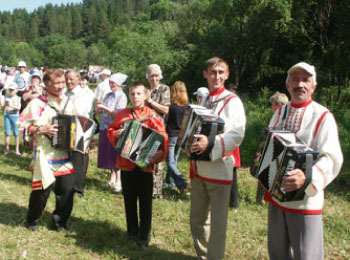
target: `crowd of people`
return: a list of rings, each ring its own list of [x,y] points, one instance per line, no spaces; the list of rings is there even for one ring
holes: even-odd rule
[[[58,231],[69,232],[67,223],[73,209],[74,193],[84,194],[85,179],[89,163],[89,148],[84,153],[53,147],[50,139],[59,133],[58,125],[51,120],[59,114],[82,116],[98,122],[98,168],[110,170],[110,179],[107,184],[114,192],[123,192],[128,238],[148,247],[152,225],[152,201],[163,196],[163,187],[176,188],[181,193],[186,193],[190,188],[190,225],[194,246],[198,259],[217,260],[224,258],[228,212],[229,207],[238,207],[237,190],[237,169],[240,165],[239,147],[244,138],[246,119],[243,103],[237,94],[237,85],[224,86],[229,76],[229,64],[221,58],[214,57],[206,61],[203,71],[208,87],[201,87],[195,93],[198,104],[210,109],[223,120],[225,124],[223,132],[212,137],[200,133],[193,136],[197,139],[190,147],[192,154],[208,153],[210,161],[190,159],[190,180],[186,179],[177,166],[180,149],[177,144],[180,129],[189,101],[185,82],[177,81],[170,87],[162,83],[163,74],[160,65],[152,64],[145,68],[148,85],[140,81],[128,84],[129,107],[125,87],[128,76],[120,72],[113,73],[105,67],[99,74],[100,82],[94,92],[88,87],[89,77],[87,73],[74,70],[49,69],[45,71],[34,69],[28,72],[25,61],[18,62],[17,72],[3,67],[0,82],[3,89],[2,105],[5,119],[5,155],[9,154],[9,145],[11,130],[15,138],[15,152],[19,157],[19,129],[23,130],[24,141],[33,146],[33,155],[30,167],[33,174],[26,224],[29,230],[38,231],[40,218],[52,188],[56,197],[56,206],[52,216],[52,227]],[[322,211],[325,187],[333,181],[341,169],[343,157],[339,142],[336,122],[329,110],[311,99],[317,85],[316,67],[301,61],[287,70],[286,88],[290,96],[290,102],[285,94],[277,93],[270,99],[274,113],[268,127],[272,129],[290,131],[319,154],[312,167],[312,175],[309,185],[302,169],[293,169],[284,176],[282,185],[285,192],[293,192],[306,185],[304,199],[296,201],[281,202],[258,186],[257,203],[268,202],[268,251],[270,259],[324,259]],[[114,148],[125,132],[124,124],[128,121],[138,121],[159,133],[163,138],[158,150],[148,159],[149,165],[142,169],[134,162],[123,157]],[[162,160],[166,160],[167,170],[164,183],[164,168]]]

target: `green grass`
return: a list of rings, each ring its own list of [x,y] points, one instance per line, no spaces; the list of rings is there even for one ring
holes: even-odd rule
[[[190,202],[188,197],[178,195],[176,191],[166,190],[164,200],[155,200],[153,208],[153,225],[151,242],[149,248],[141,248],[127,239],[123,200],[122,195],[112,194],[103,187],[107,180],[108,172],[97,169],[96,164],[96,151],[92,151],[86,186],[86,193],[84,197],[75,197],[73,212],[68,224],[73,233],[66,234],[53,231],[50,227],[51,214],[55,205],[53,192],[41,219],[39,232],[34,233],[27,230],[24,225],[30,191],[30,184],[31,174],[25,170],[30,160],[30,150],[25,149],[21,160],[12,154],[6,157],[0,154],[0,259],[17,259],[20,254],[27,249],[27,259],[157,259],[161,260],[172,259],[196,259],[189,224],[189,212]],[[229,211],[226,250],[225,259],[267,259],[266,239],[267,225],[267,207],[254,205],[255,197],[256,181],[251,177],[246,169],[239,169],[240,205],[238,209]],[[325,248],[326,259],[350,259],[350,229],[348,223],[350,216],[350,204],[348,192],[337,193],[337,189],[332,189],[328,194],[324,212]],[[188,172],[188,160],[182,156],[179,168],[184,172]]]
[[[190,197],[178,195],[177,191],[171,190],[164,190],[164,200],[155,200],[153,207],[153,221],[151,242],[149,248],[141,248],[134,242],[127,240],[123,198],[121,194],[111,194],[104,186],[108,179],[108,171],[97,169],[96,157],[97,149],[91,152],[89,168],[86,183],[86,192],[84,197],[75,197],[72,215],[68,222],[68,226],[72,233],[66,234],[53,231],[50,226],[51,220],[51,214],[55,206],[54,196],[52,192],[41,219],[39,232],[34,233],[27,230],[24,226],[31,184],[31,173],[25,170],[30,162],[31,154],[31,149],[20,147],[24,155],[20,158],[16,157],[13,152],[8,156],[3,156],[4,146],[0,144],[0,259],[17,259],[26,250],[28,259],[94,259],[171,260],[175,259],[184,260],[197,260],[194,249],[189,224]],[[225,259],[268,259],[267,250],[267,205],[259,206],[255,205],[256,180],[251,177],[246,167],[238,170],[240,204],[238,209],[229,210]],[[344,172],[326,189],[326,201],[323,214],[324,220],[325,254],[326,259],[350,259],[350,229],[349,225],[350,213],[350,172]],[[259,121],[266,121],[268,112],[261,108],[257,114],[248,103],[247,112],[249,123],[245,140],[241,147],[242,158],[245,165],[249,165],[249,154],[255,151],[255,137],[260,131]],[[182,154],[179,163],[179,170],[188,176],[189,162]],[[0,124],[0,143],[3,144],[3,120],[1,115]],[[344,154],[349,148],[348,141],[342,141]],[[342,132],[344,136],[348,136],[344,126]]]

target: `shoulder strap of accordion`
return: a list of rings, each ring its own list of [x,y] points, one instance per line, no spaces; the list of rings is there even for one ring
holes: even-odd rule
[[[283,114],[282,121],[282,128],[284,131],[285,127],[285,123],[288,113],[289,106],[288,103],[285,107]]]
[[[150,119],[157,117],[157,115],[155,114],[152,115],[144,118],[137,118],[137,116],[135,112],[132,108],[129,108],[132,115],[135,121],[137,121],[141,123]]]

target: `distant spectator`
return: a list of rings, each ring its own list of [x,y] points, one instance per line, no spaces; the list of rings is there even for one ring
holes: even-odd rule
[[[273,111],[274,112],[283,105],[287,104],[289,101],[287,95],[284,94],[277,91],[275,94],[270,97],[271,106]]]
[[[42,79],[38,71],[37,71],[35,72],[34,72],[30,79],[29,87],[24,91],[22,98],[24,102],[22,110],[23,109],[26,108],[25,107],[31,100],[40,96],[43,94],[43,89],[41,83],[42,83]]]
[[[162,71],[158,64],[152,64],[147,67],[146,76],[148,80],[150,85],[149,94],[147,100],[146,105],[154,110],[160,117],[164,119],[165,115],[168,113],[170,105],[170,87],[160,82],[163,78]],[[153,198],[162,198],[163,178],[164,167],[163,163],[158,163],[160,164],[155,165],[153,173],[154,186],[153,189]]]
[[[277,91],[275,94],[270,97],[271,107],[273,111],[274,112],[282,106],[288,103],[289,101],[287,96],[283,93],[281,93]],[[259,181],[257,185],[256,200],[256,204],[260,205],[264,204],[264,200],[263,200],[265,192],[265,190],[260,182]]]
[[[31,76],[27,71],[27,67],[26,62],[22,61],[19,61],[17,66],[18,72],[16,73],[14,81],[18,86],[17,95],[21,97],[28,86],[29,84],[30,76]]]
[[[107,93],[111,92],[110,86],[109,83],[109,78],[111,74],[111,71],[108,69],[103,69],[99,75],[100,81],[101,81],[98,85],[95,90],[95,100],[98,101],[103,101],[103,100]]]
[[[15,152],[17,156],[21,156],[19,149],[19,130],[17,125],[19,116],[19,111],[21,107],[21,99],[20,97],[16,95],[18,86],[17,86],[15,82],[11,83],[7,86],[8,94],[5,99],[5,104],[2,109],[5,111],[4,121],[5,129],[5,148],[4,155],[7,155],[9,152],[10,139],[11,133],[11,129],[15,138]]]
[[[178,146],[176,146],[177,141],[185,111],[188,104],[188,97],[185,83],[181,81],[176,81],[171,88],[171,103],[167,117],[167,124],[166,129],[169,139],[169,148],[168,153],[166,158],[167,168],[167,172],[165,182],[165,186],[172,187],[177,187],[181,193],[185,193],[188,191],[190,184],[183,176],[179,170],[177,166],[180,149]]]
[[[107,93],[103,101],[96,101],[95,106],[96,111],[102,113],[100,127],[99,136],[98,159],[98,168],[107,169],[111,170],[110,179],[107,184],[112,190],[112,191],[116,193],[121,191],[121,187],[120,172],[116,167],[117,154],[114,148],[108,140],[107,136],[107,132],[108,126],[115,120],[115,115],[126,107],[127,103],[127,98],[126,94],[122,90],[124,82],[126,81],[128,76],[124,74],[120,73],[114,73],[109,79],[109,83],[111,92]]]
[[[233,152],[234,160],[235,158],[235,163],[233,169],[233,182],[231,187],[230,198],[229,204],[230,208],[238,208],[239,204],[238,195],[238,183],[237,168],[242,166],[241,165],[240,151],[238,146]],[[232,83],[228,85],[227,89],[231,92],[237,95],[238,95],[238,86]]]
[[[193,93],[196,97],[198,106],[199,105],[203,105],[202,106],[205,104],[206,100],[209,95],[209,89],[205,87],[201,87],[197,89],[198,90]]]

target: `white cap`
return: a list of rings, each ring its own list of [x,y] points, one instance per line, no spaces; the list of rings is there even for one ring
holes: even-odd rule
[[[111,75],[111,71],[108,69],[104,69],[98,74],[101,75],[105,75],[110,76]]]
[[[31,75],[30,82],[32,81],[33,77],[38,77],[40,80],[41,83],[42,79],[40,73],[36,70],[37,71],[33,71],[35,72]]]
[[[312,76],[314,85],[318,84],[317,83],[316,78],[316,72],[315,67],[307,63],[303,62],[299,62],[290,68],[287,72],[288,73],[287,80],[288,81],[290,74],[294,73],[292,72],[303,70],[310,74]]]
[[[19,61],[17,67],[27,67],[26,62],[22,61]]]
[[[152,64],[148,66],[146,74],[146,77],[148,80],[149,76],[156,74],[156,75],[160,75],[160,79],[163,79],[162,72],[162,71],[159,65],[157,64]]]
[[[6,87],[6,89],[10,89],[17,90],[18,89],[18,85],[14,82],[9,83]]]
[[[209,95],[209,91],[208,88],[204,87],[199,87],[201,88],[198,88],[196,92],[192,93],[195,95],[199,97],[204,97],[208,95]]]
[[[118,72],[119,73],[112,74],[110,78],[109,77],[109,81],[111,81],[115,83],[119,86],[122,87],[125,81],[127,80],[128,76],[122,73]]]

